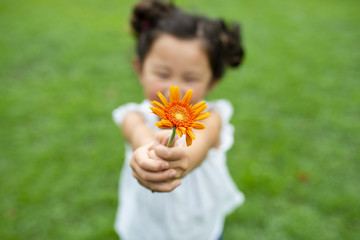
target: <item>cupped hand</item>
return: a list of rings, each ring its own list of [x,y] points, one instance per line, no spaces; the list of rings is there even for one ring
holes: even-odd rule
[[[171,192],[182,183],[175,176],[178,172],[174,169],[170,168],[170,163],[167,161],[156,156],[154,149],[152,149],[157,143],[150,143],[150,144],[137,148],[134,152],[132,157],[130,161],[130,165],[133,171],[132,172],[133,176],[136,178],[141,185],[153,191],[162,192]]]
[[[164,160],[169,164],[169,168],[175,170],[175,174],[173,176],[174,179],[178,179],[182,178],[188,173],[189,167],[189,159],[188,155],[187,148],[183,142],[179,139],[177,139],[173,145],[172,147],[168,147],[163,144],[164,143],[157,144],[151,147],[154,151],[155,157],[164,161]]]

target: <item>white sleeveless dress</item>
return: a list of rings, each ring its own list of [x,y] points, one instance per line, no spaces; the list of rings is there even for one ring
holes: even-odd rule
[[[226,100],[217,100],[211,102],[207,102],[208,110],[216,110],[222,118],[222,126],[220,138],[220,146],[209,151],[207,157],[202,164],[182,179],[182,184],[171,193],[154,193],[140,185],[132,175],[132,171],[129,164],[133,151],[130,145],[126,143],[125,159],[121,174],[119,188],[119,202],[114,229],[123,240],[205,240],[218,239],[223,230],[225,216],[230,213],[244,201],[244,195],[236,187],[228,171],[226,164],[226,152],[233,146],[234,136],[234,128],[229,122],[233,112],[233,106]],[[151,113],[149,100],[144,100],[141,104],[129,103],[121,106],[113,111],[113,119],[119,127],[127,113],[134,111],[141,113],[149,126],[153,127],[154,131],[160,131],[154,124],[158,119],[156,115]]]

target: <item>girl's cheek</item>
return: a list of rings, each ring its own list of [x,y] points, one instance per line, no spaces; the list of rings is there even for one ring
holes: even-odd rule
[[[160,85],[162,84],[154,84],[150,85],[147,89],[146,93],[146,97],[150,100],[161,100],[158,97],[157,92],[159,92],[159,91],[164,95],[166,96],[166,92],[164,92],[164,88]]]
[[[207,93],[205,89],[198,89],[198,90],[196,93],[194,89],[194,92],[195,94],[193,96],[193,101],[191,102],[196,103],[197,103],[203,100],[204,100],[204,97],[205,99]]]
[[[144,91],[145,97],[149,100],[155,100],[154,96],[156,96],[156,88],[155,88],[150,84],[148,84],[143,87],[145,87]]]

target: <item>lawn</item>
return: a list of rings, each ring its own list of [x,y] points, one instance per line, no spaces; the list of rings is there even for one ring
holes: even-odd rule
[[[228,166],[237,185],[246,194],[246,203],[228,217],[224,234],[226,239],[360,239],[360,180],[359,176],[360,136],[360,2],[354,0],[244,1],[184,0],[175,2],[189,11],[241,22],[247,55],[243,67],[238,70],[230,70],[208,99],[228,98],[233,104],[235,111],[232,121],[236,129],[234,146],[228,154]],[[142,92],[131,67],[131,59],[134,54],[134,44],[127,23],[133,1],[89,1],[1,0],[0,6],[0,239],[117,239],[113,226],[117,202],[117,187],[124,151],[124,139],[111,118],[111,111],[119,105],[132,101],[141,102]]]

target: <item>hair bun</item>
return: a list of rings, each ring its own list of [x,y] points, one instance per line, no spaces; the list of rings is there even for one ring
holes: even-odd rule
[[[240,28],[238,24],[232,24],[228,27],[223,20],[219,20],[220,28],[220,34],[219,36],[220,40],[223,50],[223,54],[222,54],[224,62],[228,65],[232,67],[236,67],[240,65],[243,59],[244,55],[244,50],[242,46],[241,38],[240,33]]]
[[[166,3],[161,1],[155,0],[144,0],[137,4],[133,9],[133,14],[131,20],[131,24],[136,36],[137,36],[142,32],[147,29],[155,27],[158,21],[165,16],[176,8],[170,3]]]

